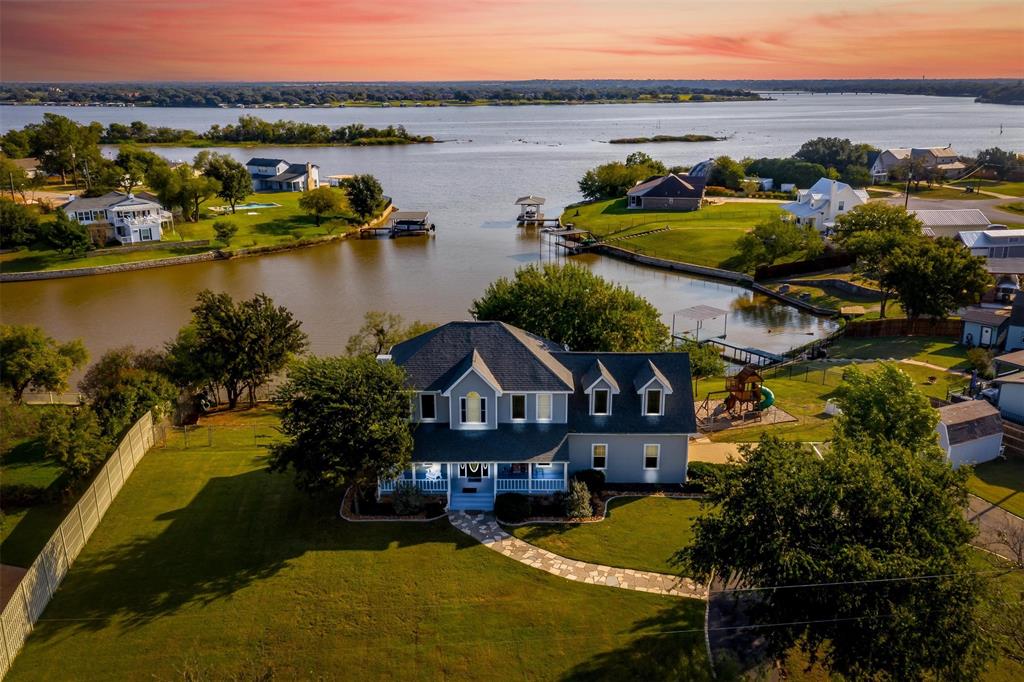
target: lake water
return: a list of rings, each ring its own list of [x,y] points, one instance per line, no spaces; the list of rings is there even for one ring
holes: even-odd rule
[[[254,155],[320,164],[320,174],[374,173],[402,210],[428,210],[438,229],[436,237],[353,241],[256,258],[165,268],[96,277],[0,285],[0,309],[4,322],[40,324],[58,338],[82,337],[93,353],[130,342],[140,347],[159,345],[185,323],[196,293],[205,287],[243,297],[263,290],[302,319],[316,353],[339,353],[367,310],[379,309],[434,322],[467,318],[469,305],[492,280],[540,257],[536,233],[514,227],[516,197],[533,193],[547,198],[546,214],[556,215],[564,205],[580,199],[575,183],[586,169],[640,148],[670,165],[689,164],[720,154],[758,157],[791,155],[804,140],[819,136],[841,136],[882,146],[952,146],[965,153],[992,146],[1024,148],[1024,123],[1020,109],[962,99],[901,96],[787,94],[767,102],[643,105],[247,110],[72,107],[0,107],[0,130],[40,120],[44,112],[60,113],[80,121],[133,122],[197,129],[234,121],[241,113],[338,125],[355,122],[376,126],[403,124],[413,133],[433,135],[445,144],[358,148],[323,147],[223,149],[242,161]],[[670,324],[672,312],[701,302],[729,310],[728,341],[779,352],[828,332],[834,325],[742,289],[594,256],[576,258],[599,274],[624,284],[655,303]],[[688,132],[730,136],[724,142],[609,146],[609,138]],[[171,160],[190,160],[196,149],[160,147],[157,151]],[[705,329],[719,334],[713,321]]]

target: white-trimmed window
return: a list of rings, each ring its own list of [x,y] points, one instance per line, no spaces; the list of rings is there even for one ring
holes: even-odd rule
[[[644,444],[644,457],[643,468],[646,470],[658,470],[660,463],[660,444]]]
[[[663,414],[663,391],[659,388],[647,388],[644,393],[644,414],[650,416],[658,416]]]
[[[553,419],[552,406],[552,394],[548,393],[541,393],[536,395],[536,401],[537,421],[550,421]]]
[[[436,421],[436,397],[434,394],[424,393],[420,395],[420,413],[421,421]]]
[[[591,396],[591,415],[611,415],[611,393],[609,389],[605,388],[593,389]]]
[[[472,391],[460,399],[461,419],[462,424],[483,424],[487,422],[486,405],[486,398],[482,397],[476,391]]]
[[[525,421],[527,418],[527,396],[524,394],[513,394],[510,396],[511,408],[511,421]]]
[[[592,468],[598,470],[603,470],[607,468],[607,459],[608,449],[606,444],[592,444]]]

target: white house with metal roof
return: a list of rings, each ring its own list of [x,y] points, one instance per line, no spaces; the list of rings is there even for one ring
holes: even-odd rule
[[[812,226],[820,232],[829,233],[834,226],[835,219],[840,215],[868,202],[869,198],[866,190],[856,189],[843,182],[822,177],[810,189],[798,190],[797,201],[782,204],[781,208],[791,214],[798,224]]]
[[[96,197],[73,197],[59,208],[69,217],[88,227],[95,241],[117,241],[123,244],[131,244],[161,240],[163,229],[173,227],[173,215],[162,207],[152,195],[142,194],[133,195],[115,191]]]
[[[414,395],[412,410],[414,448],[411,467],[398,479],[379,481],[377,494],[388,495],[403,483],[445,498],[449,509],[491,510],[498,495],[509,492],[545,496],[568,490],[569,477],[580,470],[601,470],[609,483],[671,486],[685,483],[689,435],[697,431],[687,353],[576,353],[502,322],[451,322],[393,347],[379,362],[393,362],[404,369]]]
[[[319,167],[308,162],[292,164],[282,159],[256,157],[251,159],[246,163],[246,167],[252,178],[254,191],[305,191],[309,189],[315,189],[320,186],[319,177]]]
[[[910,210],[911,214],[916,216],[922,223],[924,235],[931,237],[955,237],[962,231],[982,231],[987,229],[993,224],[982,211],[976,208],[967,209],[925,210]]]

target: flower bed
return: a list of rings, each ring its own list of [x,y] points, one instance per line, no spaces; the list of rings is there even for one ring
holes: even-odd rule
[[[507,522],[497,519],[503,526],[516,527],[540,523],[547,524],[571,524],[594,523],[602,521],[606,518],[608,503],[612,500],[621,497],[660,497],[684,499],[701,499],[705,496],[699,493],[667,491],[656,486],[629,486],[634,489],[607,490],[592,494],[592,505],[595,511],[594,516],[581,518],[571,518],[561,514],[535,514],[519,522]],[[552,505],[543,505],[540,509],[561,509]],[[648,487],[652,490],[637,490],[638,487]]]
[[[339,514],[344,520],[353,522],[366,521],[432,521],[445,517],[447,512],[443,501],[429,501],[418,515],[397,515],[389,501],[364,500],[360,504],[360,513],[356,512],[354,506],[355,488],[350,486],[346,491],[339,510]]]

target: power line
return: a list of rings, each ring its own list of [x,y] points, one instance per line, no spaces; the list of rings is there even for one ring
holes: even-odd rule
[[[787,589],[840,586],[845,585],[883,583],[904,581],[923,580],[930,580],[953,577],[971,575],[1002,574],[1024,570],[1024,567],[1006,567],[1008,568],[979,571],[972,571],[953,573],[895,577],[871,579],[814,583],[808,583],[788,585],[762,586],[742,588],[729,588],[712,591],[713,593],[746,592]]]

